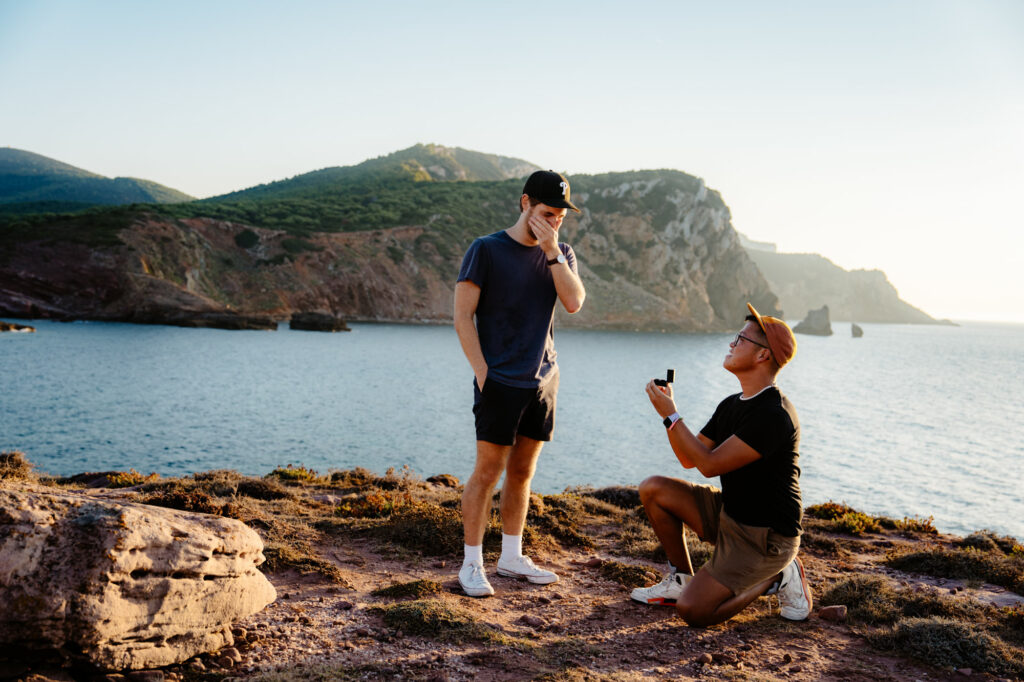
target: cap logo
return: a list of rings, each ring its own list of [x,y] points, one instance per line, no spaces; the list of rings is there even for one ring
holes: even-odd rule
[[[560,189],[561,187],[563,197],[565,197],[567,193],[569,187],[568,183],[563,181],[559,183]]]

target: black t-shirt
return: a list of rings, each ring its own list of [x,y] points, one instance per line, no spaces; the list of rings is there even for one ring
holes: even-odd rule
[[[801,533],[802,504],[799,483],[799,450],[800,428],[795,408],[777,387],[772,387],[750,399],[743,400],[740,393],[728,397],[722,401],[701,433],[717,446],[734,435],[760,454],[760,458],[734,471],[721,475],[724,510],[735,520],[746,525],[768,527],[783,535],[793,537]]]

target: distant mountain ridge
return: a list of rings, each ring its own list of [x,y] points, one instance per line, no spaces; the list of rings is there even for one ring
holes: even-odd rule
[[[819,254],[807,253],[803,254],[774,252],[760,248],[747,248],[747,252],[778,297],[785,316],[792,320],[801,320],[811,311],[828,305],[831,319],[854,322],[935,324],[949,322],[937,320],[921,310],[902,300],[883,272],[879,270],[845,270]]]
[[[54,212],[79,210],[92,205],[113,205],[139,203],[167,203],[191,201],[195,198],[184,193],[148,180],[124,177],[108,178],[35,153],[3,146],[0,150],[0,211],[9,213]]]

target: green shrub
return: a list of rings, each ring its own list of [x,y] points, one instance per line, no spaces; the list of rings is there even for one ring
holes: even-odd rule
[[[285,467],[277,467],[266,477],[272,477],[288,483],[307,483],[317,481],[318,475],[316,471],[300,466],[295,466],[289,464]]]
[[[336,507],[334,515],[352,518],[386,518],[392,516],[396,511],[412,507],[417,505],[408,492],[385,492],[372,492],[344,502]]]
[[[275,481],[271,479],[243,479],[237,483],[237,494],[256,499],[263,500],[273,500],[291,498],[292,494]]]
[[[395,584],[387,587],[377,589],[370,593],[374,596],[393,598],[405,598],[410,597],[421,598],[436,594],[443,592],[443,587],[440,583],[430,580],[417,580],[412,582]]]
[[[1015,538],[1008,536],[999,536],[989,530],[981,530],[971,534],[956,543],[961,548],[972,548],[984,551],[999,551],[1005,554],[1024,554],[1024,547]]]
[[[930,665],[965,668],[997,674],[1024,675],[1024,652],[1008,645],[973,625],[939,617],[909,619],[898,623],[890,629],[870,634],[869,641],[877,647],[908,655]]]
[[[939,549],[914,552],[892,556],[886,559],[885,564],[895,569],[927,574],[939,577],[986,581],[1012,590],[1020,594],[1024,594],[1024,555],[1020,554],[1007,555],[967,548],[968,549]]]
[[[818,601],[822,605],[846,605],[851,618],[871,624],[893,623],[899,619],[902,613],[896,593],[889,581],[878,576],[858,575],[840,581],[819,597]]]
[[[364,487],[374,482],[377,478],[376,474],[362,467],[358,467],[352,470],[336,471],[331,474],[330,479],[331,483],[340,487]]]
[[[324,559],[315,552],[301,545],[291,546],[274,542],[267,545],[264,551],[266,559],[264,566],[267,571],[278,571],[290,568],[297,570],[302,574],[317,573],[327,578],[333,582],[349,588],[353,587],[337,565]]]
[[[248,249],[258,244],[260,240],[259,235],[250,229],[245,229],[236,235],[234,239],[235,243],[241,248]]]
[[[217,515],[224,515],[225,505],[216,501],[206,492],[196,489],[190,490],[169,490],[144,496],[141,501],[146,504],[185,511]]]
[[[648,568],[640,566],[613,561],[604,561],[599,568],[601,575],[622,585],[627,588],[651,585],[657,578]]]
[[[132,468],[127,472],[115,472],[108,476],[108,488],[120,488],[129,487],[145,483],[150,483],[159,479],[159,475],[155,473],[151,473],[147,477]]]
[[[881,528],[877,521],[872,517],[861,512],[852,511],[844,514],[833,521],[835,530],[853,535],[860,535],[866,532],[880,532]]]
[[[829,501],[824,503],[813,505],[806,509],[806,514],[811,517],[826,520],[835,520],[849,513],[858,513],[852,508],[845,504]]]
[[[460,511],[435,505],[422,504],[400,509],[393,514],[387,522],[375,524],[360,530],[366,535],[401,547],[433,556],[438,556],[461,553],[464,547],[462,515]],[[484,544],[485,551],[497,549],[501,541],[501,527],[496,514],[492,513],[485,533]],[[524,545],[527,536],[524,532]]]
[[[376,607],[371,610],[381,614],[386,625],[399,630],[408,635],[428,637],[454,643],[460,643],[470,641],[486,641],[502,643],[507,639],[494,630],[478,622],[469,614],[451,607],[436,599],[427,599]]]
[[[295,255],[307,251],[321,251],[324,249],[304,239],[298,238],[284,238],[281,243],[282,247],[288,254]]]

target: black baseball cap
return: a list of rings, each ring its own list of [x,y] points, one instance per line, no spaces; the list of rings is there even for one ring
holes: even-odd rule
[[[570,209],[576,212],[581,212],[570,200],[571,193],[568,180],[561,174],[551,170],[535,172],[529,176],[523,189],[523,193],[542,203],[555,208],[563,208]]]

